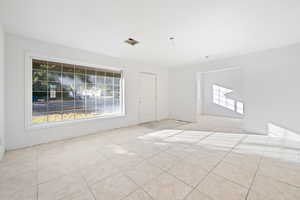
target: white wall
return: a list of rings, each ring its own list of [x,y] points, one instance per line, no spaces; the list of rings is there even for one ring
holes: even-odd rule
[[[4,124],[5,126],[4,119],[4,113],[5,115],[4,106],[4,72],[5,74],[4,67],[4,32],[2,27],[0,23],[0,161],[2,157],[5,149],[4,146],[5,146],[4,139],[4,129],[5,131]]]
[[[170,118],[186,121],[196,121],[196,113],[199,109],[197,106],[197,76],[193,70],[177,69],[170,69],[169,72],[169,114]]]
[[[156,73],[158,78],[158,119],[168,118],[168,71],[165,69],[159,69],[152,66],[149,67],[144,64],[121,60],[103,55],[94,54],[89,52],[79,50],[46,43],[34,40],[27,39],[12,35],[6,35],[5,48],[6,54],[5,58],[6,68],[5,79],[7,87],[6,92],[6,143],[8,149],[12,149],[50,141],[87,134],[103,130],[133,125],[138,123],[139,73],[140,72],[147,72]],[[25,79],[24,73],[26,69],[24,63],[25,57],[25,53],[29,51],[35,53],[82,62],[117,67],[124,67],[125,89],[125,98],[126,116],[112,119],[100,119],[68,124],[56,127],[31,130],[24,129],[25,123],[24,112],[25,106],[24,99],[25,93],[24,89]]]
[[[297,133],[300,133],[299,115],[300,111],[300,94],[299,90],[300,82],[299,76],[300,72],[300,45],[294,45],[289,47],[265,52],[251,56],[245,57],[244,62],[244,74],[243,72],[244,85],[245,113],[246,111],[244,128],[252,132],[266,132],[268,123],[273,123],[277,125],[288,129]]]
[[[300,94],[299,90],[300,80],[299,76],[300,72],[300,45],[298,44],[281,48],[220,60],[203,63],[190,66],[184,66],[181,68],[170,69],[169,86],[176,89],[177,93],[172,90],[169,97],[170,111],[177,109],[181,112],[170,112],[170,117],[177,119],[188,120],[195,119],[196,114],[195,101],[196,90],[194,87],[194,80],[197,72],[204,72],[223,68],[242,67],[243,95],[245,105],[244,130],[259,133],[266,133],[267,125],[270,122],[289,129],[295,132],[300,133],[299,115],[300,111]]]
[[[223,70],[209,71],[211,72],[202,73],[203,85],[203,114],[208,115],[222,116],[227,117],[238,118],[242,118],[243,115],[240,114],[234,111],[229,109],[213,103],[213,85],[216,85],[233,90],[235,98],[232,97],[230,98],[236,101],[242,101],[242,90],[241,69],[239,68],[231,68],[229,69]]]

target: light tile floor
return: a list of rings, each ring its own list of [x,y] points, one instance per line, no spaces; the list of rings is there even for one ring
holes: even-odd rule
[[[91,135],[32,147],[8,152],[0,163],[0,200],[124,200],[247,200],[300,200],[300,141],[288,141],[284,138],[277,138],[266,136],[239,134],[209,131],[201,131],[194,128],[188,131],[187,126],[192,127],[192,124],[169,120],[160,122],[113,130]]]
[[[201,130],[210,131],[236,133],[241,133],[243,132],[242,127],[242,119],[224,117],[205,115],[199,115],[197,118],[198,123],[186,124],[182,126],[183,129],[192,130]]]

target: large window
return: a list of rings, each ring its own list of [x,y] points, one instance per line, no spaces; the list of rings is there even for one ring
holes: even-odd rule
[[[118,115],[122,113],[122,75],[120,71],[113,71],[78,65],[62,63],[33,59],[32,64],[32,124],[64,121],[97,117],[97,116]]]

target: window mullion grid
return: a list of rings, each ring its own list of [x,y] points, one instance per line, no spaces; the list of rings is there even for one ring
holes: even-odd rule
[[[86,82],[87,78],[87,69],[84,69],[84,113],[86,116],[87,110],[87,94],[86,96],[87,90],[87,82],[86,84],[87,80]]]
[[[106,76],[107,72],[104,72],[104,86],[105,90],[103,98],[103,113],[105,116],[106,108],[106,102],[107,88],[107,79],[106,81],[107,77],[107,74]]]
[[[123,80],[122,74],[121,74],[118,81],[118,89],[119,87],[118,94],[119,92],[118,96],[119,94],[118,99],[118,107],[117,112],[119,113],[123,111],[123,104],[120,102],[123,102],[122,98],[122,94],[121,96],[122,92],[121,91],[123,87],[122,84],[122,78]]]
[[[49,81],[48,78],[48,72],[49,62],[45,62],[47,63],[46,73],[47,81],[47,86],[46,99],[47,103],[46,101],[47,105],[46,114],[47,120],[47,124],[49,121],[49,117],[48,116],[49,110],[48,106],[49,108],[49,101],[48,86]]]
[[[111,112],[114,113],[115,111],[115,73],[112,73],[113,77],[112,75],[112,99],[113,97],[112,102],[112,108]]]
[[[94,111],[96,116],[97,114],[97,100],[96,95],[97,97],[96,93],[97,89],[96,91],[97,77],[97,72],[98,71],[94,70],[94,80],[95,78],[93,89],[94,103]]]
[[[62,116],[64,102],[63,99],[63,94],[64,96],[63,91],[63,83],[64,85],[63,80],[63,69],[64,67],[62,63],[60,64],[61,66],[61,81],[60,79],[61,85],[61,89],[60,87],[61,91],[61,110],[60,108],[61,112],[60,110],[61,118],[63,121],[63,114]]]
[[[59,70],[55,69],[54,72],[56,73],[49,75],[52,73],[52,69],[50,66],[50,61],[45,61],[46,65],[46,70],[44,70],[46,73],[45,77],[46,83],[46,90],[44,94],[46,94],[45,102],[46,104],[45,115],[46,115],[45,119],[47,123],[54,121],[58,121],[58,115],[59,117],[59,121],[63,121],[69,119],[76,119],[75,115],[77,110],[76,97],[77,82],[76,77],[76,65],[68,66],[63,63],[53,63],[61,68]],[[115,82],[119,77],[116,72],[108,71],[104,71],[102,79],[102,72],[98,81],[97,78],[97,70],[93,70],[90,74],[94,76],[94,80],[93,84],[92,91],[86,92],[90,86],[88,83],[88,70],[86,67],[83,72],[84,76],[84,83],[83,87],[85,92],[84,93],[84,107],[82,110],[86,114],[90,111],[88,106],[89,104],[89,100],[94,100],[94,104],[90,105],[95,107],[90,110],[93,110],[95,115],[100,115],[97,110],[104,112],[101,114],[111,114],[116,113],[119,108],[117,109],[116,104],[117,93],[118,95],[123,92],[118,90],[124,87],[120,85],[123,84]],[[62,96],[54,98],[52,102],[49,87],[49,81],[53,81],[60,85],[59,90],[57,87],[57,91]],[[72,94],[64,90],[64,84],[69,87],[70,82],[73,84],[72,90]],[[72,82],[68,81],[69,73],[70,69],[69,67],[73,68],[73,77],[74,77]],[[50,78],[53,76],[60,79],[59,82]],[[98,85],[105,90],[98,91],[96,85]],[[70,95],[72,95],[73,101],[70,102]],[[89,95],[92,95],[92,99],[88,99]],[[66,77],[64,79],[64,73],[66,73]],[[122,98],[121,94],[118,98]],[[64,118],[64,114],[66,114],[66,118]],[[73,106],[68,104],[73,103]],[[54,111],[51,107],[54,106]],[[52,106],[51,102],[54,104]],[[65,103],[67,104],[65,108]],[[118,89],[114,87],[118,87]]]
[[[75,118],[75,96],[76,86],[75,82],[76,76],[75,69],[76,71],[75,67],[75,63],[74,65],[74,69],[73,78],[73,85],[74,83],[73,87],[74,85],[73,90],[73,108],[72,112],[73,116],[73,121]]]
[[[118,75],[118,77],[117,81],[118,85],[117,84],[118,88],[118,96],[115,98],[117,98],[117,102],[118,106],[117,109],[117,113],[121,113],[123,108],[122,107],[122,103],[121,105],[122,99],[121,99],[122,97],[121,96],[122,92],[121,91],[123,87],[122,86],[122,75]]]

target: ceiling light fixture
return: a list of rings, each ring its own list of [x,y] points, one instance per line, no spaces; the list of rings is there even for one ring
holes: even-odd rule
[[[169,37],[170,42],[173,48],[175,47],[175,38],[173,37]]]
[[[140,42],[136,40],[131,38],[127,38],[129,39],[125,40],[125,43],[127,43],[133,46],[139,43]]]

